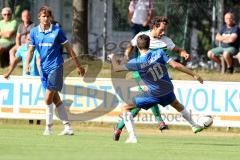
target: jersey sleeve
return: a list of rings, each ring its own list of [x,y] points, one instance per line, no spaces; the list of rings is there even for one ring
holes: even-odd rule
[[[170,38],[166,37],[167,49],[169,50],[173,50],[173,49],[176,45],[174,43]]]
[[[125,66],[127,70],[132,71],[138,71],[138,66],[136,58],[133,59],[129,61],[128,62]]]
[[[64,32],[62,29],[59,29],[58,37],[57,37],[60,44],[62,44],[62,45],[68,42],[68,41]]]
[[[165,64],[170,62],[172,59],[165,53],[167,52],[165,52],[161,49],[159,49],[158,52],[161,52],[157,54],[161,54],[163,58],[163,60]]]
[[[172,61],[172,57],[171,59],[168,55],[165,54],[167,53],[164,53],[164,57],[163,58],[166,63],[170,63],[168,62]]]

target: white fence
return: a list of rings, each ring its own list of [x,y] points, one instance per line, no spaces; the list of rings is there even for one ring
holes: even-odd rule
[[[65,84],[61,96],[66,106],[69,110],[69,116],[71,120],[85,120],[107,122],[115,122],[119,120],[120,111],[120,107],[125,101],[129,101],[133,95],[137,93],[135,87],[136,84],[132,81],[120,79],[100,78],[93,83],[85,83],[82,78],[65,78]],[[194,119],[199,115],[212,115],[214,118],[214,126],[231,127],[240,127],[240,108],[239,106],[240,90],[238,82],[206,82],[202,85],[195,81],[173,81],[175,88],[175,93],[178,100],[190,111]],[[1,77],[0,78],[0,118],[27,119],[45,119],[44,91],[41,86],[40,78],[28,77],[11,76],[11,79],[7,80]],[[168,124],[185,125],[186,123],[178,113],[169,106],[164,107],[160,107],[164,119]],[[155,119],[150,110],[148,111],[141,111],[140,114],[134,119],[138,123],[156,123]],[[120,97],[125,98],[124,102]],[[57,115],[53,118],[57,119]]]

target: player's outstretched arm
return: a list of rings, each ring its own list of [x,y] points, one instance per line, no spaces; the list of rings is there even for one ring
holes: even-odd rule
[[[30,73],[30,63],[32,59],[35,47],[33,46],[29,46],[27,55],[26,64],[25,73],[28,74]]]
[[[115,55],[114,54],[110,54],[109,56],[108,54],[108,58],[112,63],[113,71],[116,72],[122,71],[126,71],[127,69],[125,66],[127,62],[128,61],[124,60],[119,64]]]
[[[13,62],[14,63],[10,64],[9,69],[7,73],[2,76],[7,79],[8,79],[11,74],[16,67],[18,62],[20,62],[21,59],[16,57]]]
[[[124,54],[125,58],[125,59],[129,59],[129,58],[131,55],[133,51],[133,47],[134,48],[131,44],[132,43],[129,43],[126,49]]]
[[[82,76],[85,74],[85,69],[83,68],[78,60],[76,55],[69,43],[68,42],[63,45],[67,51],[67,53],[71,56],[73,60],[76,65],[78,74]]]
[[[184,50],[180,48],[176,47],[174,47],[173,50],[174,52],[178,53],[180,57],[182,57],[186,60],[190,61],[191,59],[190,53],[189,55],[185,50]]]
[[[185,73],[191,76],[195,79],[199,81],[201,83],[203,83],[203,79],[198,75],[192,71],[181,64],[177,62],[176,62],[173,60],[172,59],[169,63],[169,65],[173,67],[173,68]]]

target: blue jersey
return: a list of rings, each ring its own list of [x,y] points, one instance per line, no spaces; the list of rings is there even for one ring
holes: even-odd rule
[[[157,96],[158,97],[163,96],[171,92],[173,92],[173,85],[170,79],[167,71],[166,64],[167,63],[171,60],[162,49],[153,50],[153,51],[149,50],[145,55],[141,55],[131,60],[126,64],[126,68],[131,71],[138,71],[142,80],[146,84],[148,88],[148,92],[153,96]]]
[[[16,53],[16,57],[19,58],[21,58],[22,59],[23,69],[22,75],[26,75],[24,68],[25,69],[26,67],[26,63],[28,48],[28,44],[24,44],[20,47],[19,47]],[[30,64],[30,75],[33,76],[39,76],[39,73],[37,68],[36,59],[37,58],[40,56],[37,50],[35,50],[31,61]]]
[[[43,31],[40,26],[35,27],[31,30],[30,37],[30,46],[35,46],[35,47],[38,51],[40,53],[41,63],[41,68],[43,72],[49,73],[57,68],[62,65],[64,61],[62,55],[62,50],[61,48],[63,44],[67,43],[67,39],[64,32],[57,26],[53,25],[51,25],[49,29],[47,31]]]

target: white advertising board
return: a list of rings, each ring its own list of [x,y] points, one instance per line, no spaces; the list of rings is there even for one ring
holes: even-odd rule
[[[93,82],[86,82],[81,78],[74,77],[65,79],[65,84],[60,96],[69,111],[69,118],[72,120],[114,122],[118,121],[120,116],[120,107],[127,101],[131,101],[132,95],[137,94],[136,89],[136,85],[133,81],[120,79],[100,78],[97,79]],[[214,126],[240,127],[240,109],[239,105],[240,91],[238,87],[240,83],[236,82],[210,82],[208,81],[201,84],[195,81],[173,81],[174,87],[174,91],[178,100],[190,111],[195,120],[200,115],[212,115],[214,118]],[[0,76],[0,118],[27,119],[45,119],[45,113],[44,96],[45,92],[38,77],[30,77],[12,76],[9,80],[7,80]],[[169,124],[174,124],[178,125],[187,124],[182,118],[179,113],[169,106],[163,107],[159,106],[164,120]],[[135,119],[135,123],[156,123],[155,119],[150,110],[146,111],[142,110]],[[57,119],[57,115],[53,118]]]

